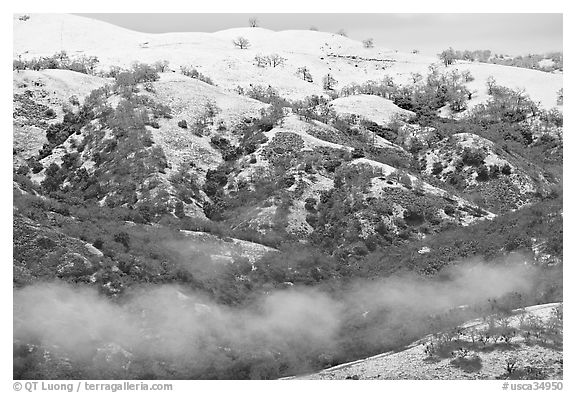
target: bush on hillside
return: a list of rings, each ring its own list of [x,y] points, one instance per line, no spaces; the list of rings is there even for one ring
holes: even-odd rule
[[[188,66],[181,66],[180,69],[182,74],[189,77],[199,80],[210,85],[215,85],[211,78],[199,72],[196,68]]]
[[[297,75],[302,79],[307,82],[311,83],[313,82],[313,78],[308,68],[304,66],[303,67],[299,67],[296,72]]]
[[[364,49],[365,48],[373,48],[374,46],[374,42],[373,38],[368,38],[362,41]]]
[[[330,74],[328,74],[323,77],[322,81],[322,85],[324,89],[324,90],[329,91],[335,90],[334,89],[338,83],[334,77]]]

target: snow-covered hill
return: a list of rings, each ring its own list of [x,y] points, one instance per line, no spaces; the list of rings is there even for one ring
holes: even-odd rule
[[[127,66],[136,61],[151,63],[161,60],[167,60],[173,70],[179,70],[180,66],[193,66],[211,78],[220,86],[233,91],[237,86],[247,87],[251,85],[272,85],[288,98],[300,98],[310,95],[323,93],[322,78],[329,73],[334,76],[340,87],[369,80],[378,80],[390,75],[398,84],[411,83],[411,73],[426,74],[430,65],[439,62],[437,58],[415,54],[404,53],[380,47],[364,48],[361,42],[335,34],[315,31],[289,30],[277,32],[261,28],[237,28],[211,33],[201,32],[153,34],[135,32],[106,23],[78,16],[54,14],[33,14],[25,22],[14,16],[14,38],[13,57],[28,58],[46,56],[65,50],[72,56],[93,55],[99,58],[101,67],[105,68],[114,65]],[[546,108],[556,107],[556,93],[562,86],[562,75],[532,70],[490,64],[459,62],[448,69],[470,70],[475,80],[469,83],[469,89],[475,91],[471,105],[487,100],[485,81],[492,75],[501,85],[525,88],[527,93]],[[277,54],[286,59],[282,66],[261,68],[256,65],[254,59],[256,55],[266,55]],[[306,82],[296,75],[296,69],[306,66],[313,78],[313,83]],[[251,45],[246,49],[239,49],[231,42],[239,36],[247,38]]]
[[[413,112],[400,108],[391,101],[379,96],[362,94],[338,98],[330,103],[338,115],[354,115],[359,117],[376,123],[382,126],[388,126],[394,120],[408,120],[414,116]]]

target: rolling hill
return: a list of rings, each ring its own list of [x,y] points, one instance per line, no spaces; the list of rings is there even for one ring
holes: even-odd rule
[[[362,43],[337,34],[314,31],[238,28],[209,33],[146,34],[74,15],[30,14],[28,19],[14,14],[13,121],[14,287],[20,332],[15,341],[15,376],[23,378],[276,378],[325,370],[308,376],[315,379],[414,378],[502,378],[499,335],[489,349],[477,350],[484,368],[468,371],[453,362],[478,364],[470,352],[424,361],[416,344],[403,351],[365,358],[424,337],[427,344],[439,326],[453,327],[477,317],[491,315],[496,304],[508,309],[562,301],[562,244],[563,114],[557,95],[563,84],[563,74],[460,60],[446,67],[436,58],[379,47],[365,48]],[[561,378],[561,354],[556,345],[558,331],[554,337],[529,347],[527,339],[514,336],[505,350],[529,357],[541,354],[547,363],[529,376]],[[505,269],[491,277],[503,286],[486,287],[482,272],[455,290],[481,287],[462,314],[453,315],[456,297],[445,293],[455,280],[452,269],[468,269],[480,260],[489,269]],[[82,312],[93,302],[104,316],[120,312],[122,330],[96,323],[93,331],[73,331],[79,350],[61,343],[59,323],[96,320]],[[40,298],[60,316],[45,331],[30,323]],[[411,284],[389,298],[377,291],[377,304],[354,288],[387,290],[387,279]],[[445,300],[427,306],[402,303],[426,291],[431,295],[418,301]],[[527,310],[531,314],[547,317],[553,306]],[[242,50],[232,42],[243,36],[250,44]],[[509,321],[520,335],[519,322],[509,315],[501,321]],[[328,333],[308,328],[312,319]],[[447,340],[471,347],[466,338]],[[514,281],[530,272],[527,283]]]

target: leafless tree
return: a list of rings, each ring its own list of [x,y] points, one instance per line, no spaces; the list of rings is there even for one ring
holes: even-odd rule
[[[304,80],[311,83],[313,80],[312,76],[310,73],[309,69],[306,67],[299,67],[296,72],[296,74],[302,78]]]
[[[324,90],[334,90],[334,89],[338,82],[336,80],[331,74],[327,74],[323,79],[322,81]]]
[[[250,45],[250,43],[246,38],[242,37],[238,37],[232,41],[235,46],[241,49],[247,49]]]
[[[286,59],[277,54],[273,54],[268,56],[269,62],[270,65],[275,68],[276,67],[280,65],[284,64],[284,63]]]

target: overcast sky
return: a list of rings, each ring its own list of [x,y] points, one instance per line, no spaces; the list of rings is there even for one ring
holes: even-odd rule
[[[405,51],[419,49],[422,53],[435,54],[451,45],[455,49],[489,49],[494,52],[514,55],[562,50],[562,14],[373,14],[228,14],[166,14],[79,14],[108,22],[137,31],[154,33],[195,31],[202,32],[211,32],[236,27],[246,27],[251,16],[258,18],[261,27],[273,30],[307,29],[313,26],[322,31],[333,32],[344,29],[350,38],[361,40],[372,36],[378,46]]]

